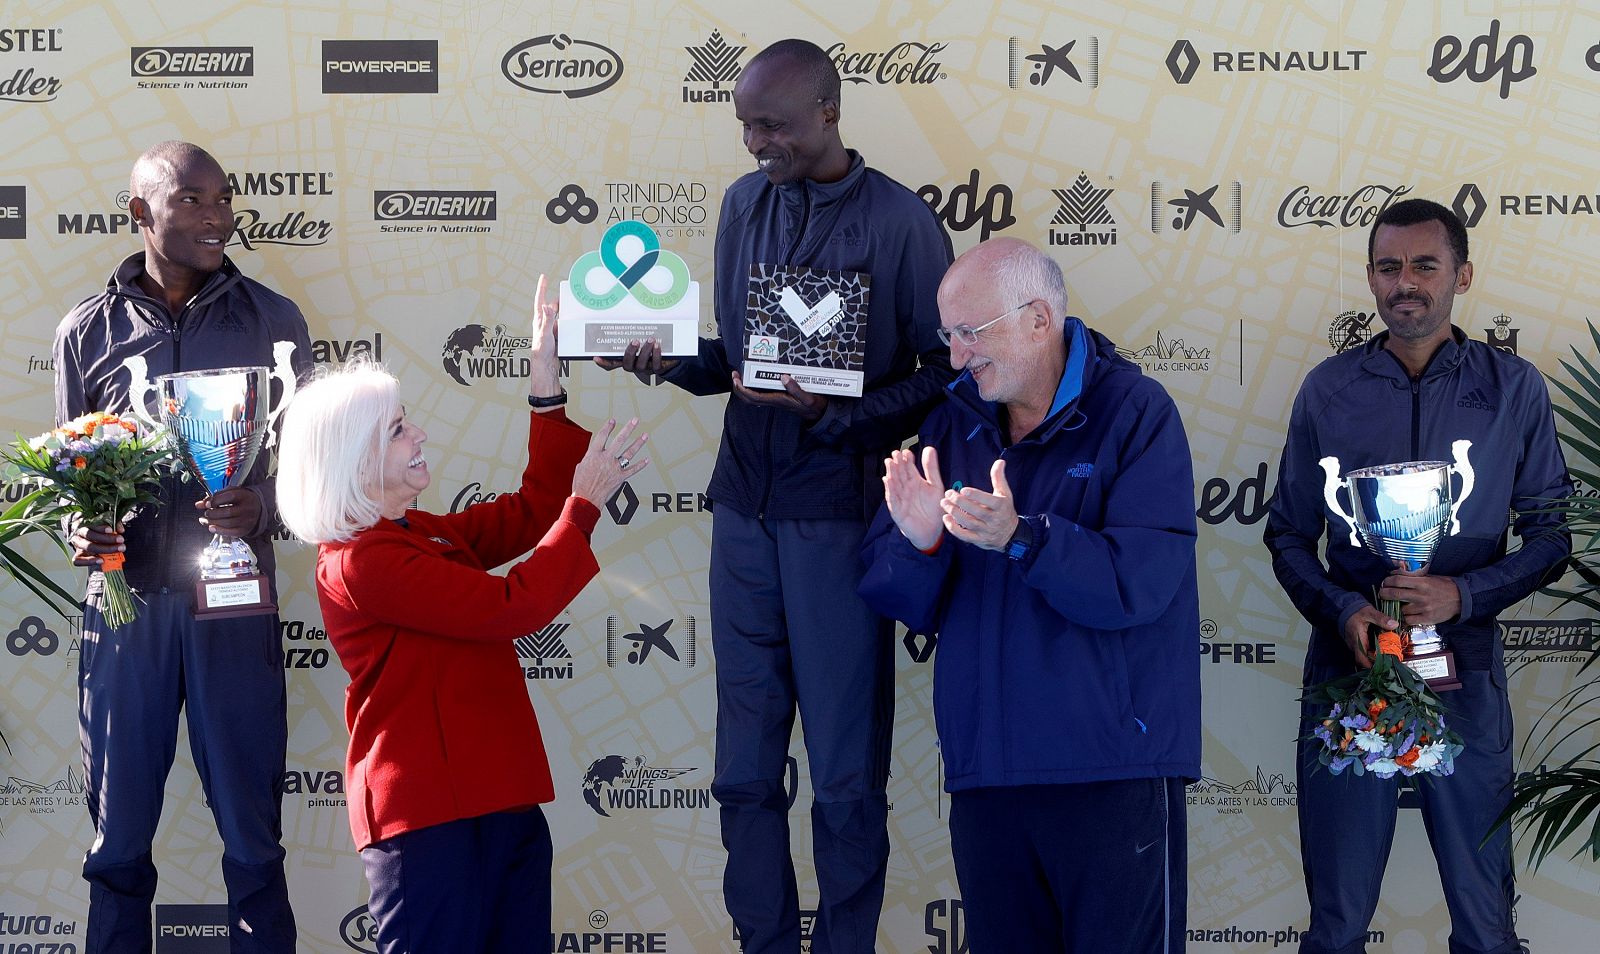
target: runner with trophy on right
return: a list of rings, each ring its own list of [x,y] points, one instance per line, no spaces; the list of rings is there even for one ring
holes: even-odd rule
[[[1451,954],[1519,952],[1512,920],[1513,880],[1509,829],[1483,840],[1512,794],[1512,728],[1497,615],[1544,584],[1570,553],[1570,536],[1547,502],[1572,491],[1544,382],[1533,364],[1468,335],[1450,322],[1453,300],[1473,284],[1466,229],[1449,209],[1427,200],[1406,200],[1380,213],[1369,236],[1367,278],[1385,329],[1364,345],[1326,359],[1310,372],[1295,399],[1265,535],[1278,581],[1312,627],[1303,684],[1312,688],[1373,667],[1380,633],[1388,653],[1405,656],[1441,695],[1447,729],[1461,738],[1450,779],[1419,770],[1422,809],[1452,921]],[[1351,706],[1336,714],[1308,696],[1302,714],[1297,773],[1302,859],[1312,914],[1301,954],[1363,953],[1396,823],[1398,777],[1371,765],[1365,775],[1326,768],[1328,736],[1380,736],[1381,713]],[[1508,511],[1520,546],[1508,549]],[[1318,550],[1326,535],[1326,563]]]

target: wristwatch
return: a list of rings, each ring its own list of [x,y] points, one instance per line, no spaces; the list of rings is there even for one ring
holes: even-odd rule
[[[530,407],[537,408],[544,408],[558,406],[567,403],[567,392],[563,390],[556,395],[535,397],[531,395],[527,396]]]
[[[1022,562],[1028,558],[1036,544],[1036,536],[1034,528],[1029,517],[1019,517],[1016,527],[1004,551],[1006,556],[1014,562]]]

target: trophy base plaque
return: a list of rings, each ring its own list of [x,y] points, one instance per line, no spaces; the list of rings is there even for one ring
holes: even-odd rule
[[[1433,690],[1439,692],[1460,688],[1462,684],[1457,674],[1456,663],[1452,652],[1446,650],[1407,656],[1402,661]]]
[[[279,609],[272,600],[267,578],[260,574],[223,579],[201,580],[196,585],[195,618],[204,620],[273,614]]]

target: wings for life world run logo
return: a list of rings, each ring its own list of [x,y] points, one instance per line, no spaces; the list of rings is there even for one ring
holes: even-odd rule
[[[615,51],[595,41],[573,38],[565,33],[540,35],[510,48],[503,57],[501,67],[503,76],[515,86],[533,92],[564,95],[569,98],[579,98],[598,94],[614,86],[624,74],[624,63]]]
[[[1202,773],[1200,780],[1189,785],[1186,791],[1186,803],[1191,807],[1212,807],[1217,815],[1241,815],[1250,810],[1294,808],[1297,803],[1297,786],[1292,773],[1278,772],[1269,774],[1258,765],[1253,777],[1221,779]]]
[[[605,206],[604,222],[607,226],[629,220],[644,222],[660,237],[707,237],[708,189],[703,182],[634,181],[602,183]],[[544,205],[546,217],[552,224],[561,225],[572,222],[584,225],[593,223],[601,217],[601,204],[579,184],[568,183]]]
[[[583,799],[598,815],[614,818],[614,813],[648,810],[706,809],[711,806],[711,795],[708,787],[681,787],[676,780],[695,771],[697,767],[661,767],[650,765],[643,756],[637,756],[630,762],[622,755],[606,755],[594,761],[586,771],[583,781]]]
[[[1376,313],[1352,310],[1339,313],[1330,323],[1328,331],[1328,339],[1330,346],[1336,354],[1363,346],[1382,327],[1374,328],[1375,323],[1381,326]]]
[[[62,53],[63,28],[0,28],[0,89],[0,102],[11,102],[37,104],[55,101],[64,85],[59,77],[40,70],[31,62],[35,55]],[[25,59],[30,62],[18,63],[19,59]]]
[[[1346,194],[1321,195],[1312,193],[1309,185],[1299,185],[1286,194],[1278,209],[1277,220],[1282,227],[1291,228],[1307,226],[1368,229],[1379,214],[1402,196],[1412,191],[1411,186],[1387,186],[1379,184],[1366,184]]]
[[[437,40],[322,40],[322,92],[326,94],[369,93],[437,93],[439,89],[439,56]]]
[[[1165,183],[1158,181],[1152,183],[1150,195],[1150,219],[1152,231],[1159,234],[1169,227],[1175,231],[1186,231],[1204,221],[1237,235],[1241,229],[1242,184],[1235,180],[1227,183],[1227,191],[1219,196],[1224,184],[1220,183],[1196,190],[1181,186],[1177,190],[1183,194],[1177,197]]]
[[[479,324],[468,324],[451,332],[444,343],[441,358],[443,370],[458,384],[469,387],[476,381],[488,379],[525,378],[529,372],[528,352],[531,346],[531,337],[510,334],[506,326],[499,324],[489,327]]]
[[[871,52],[849,52],[842,41],[830,45],[825,52],[833,60],[843,82],[853,84],[901,85],[905,84],[926,85],[948,77],[939,58],[948,45],[943,42],[902,41],[885,51]]]
[[[1081,173],[1069,188],[1051,190],[1059,205],[1050,222],[1047,238],[1049,247],[1059,247],[1117,244],[1117,228],[1115,220],[1107,206],[1112,190],[1097,188],[1085,173]]]
[[[1032,47],[1024,44],[1021,38],[1013,36],[1008,40],[1008,88],[1015,90],[1021,87],[1020,75],[1027,73],[1026,85],[1037,88],[1045,88],[1054,78],[1069,79],[1092,89],[1097,88],[1100,80],[1099,59],[1099,38],[1094,36],[1072,40],[1053,46],[1041,43],[1035,52],[1024,52]]]
[[[732,100],[732,85],[743,71],[739,58],[747,47],[730,45],[717,30],[713,31],[703,46],[690,46],[685,48],[692,60],[692,65],[684,78],[682,93],[684,103],[726,103]]]
[[[917,195],[925,201],[938,219],[951,231],[966,231],[978,226],[980,241],[987,240],[993,232],[1007,228],[1016,223],[1012,210],[1014,194],[1011,188],[1003,183],[993,185],[985,192],[981,190],[979,169],[973,168],[966,182],[948,188],[932,183],[924,185],[917,190]]]
[[[687,668],[694,668],[697,660],[696,619],[692,616],[683,617],[682,626],[677,626],[678,620],[670,618],[659,623],[637,623],[629,629],[615,616],[608,616],[606,624],[606,658],[608,667],[616,668],[625,662],[630,665],[641,666],[651,659],[669,659]],[[678,632],[673,634],[676,625]]]
[[[436,233],[491,232],[493,226],[478,224],[497,220],[497,193],[493,191],[437,190],[376,190],[374,194],[374,219],[380,222],[380,231],[388,233]]]
[[[132,47],[130,51],[130,69],[139,89],[247,89],[249,84],[236,78],[254,76],[254,47],[208,47],[172,46],[168,47]]]

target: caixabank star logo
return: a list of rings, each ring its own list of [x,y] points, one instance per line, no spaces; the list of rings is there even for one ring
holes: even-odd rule
[[[642,666],[654,658],[660,666],[665,659],[687,668],[693,668],[697,661],[696,619],[692,616],[684,617],[678,627],[679,620],[670,618],[658,623],[638,622],[629,626],[615,615],[607,617],[606,630],[606,650],[607,666],[614,669],[621,665]]]

